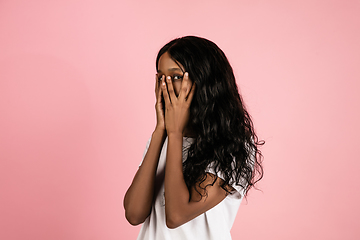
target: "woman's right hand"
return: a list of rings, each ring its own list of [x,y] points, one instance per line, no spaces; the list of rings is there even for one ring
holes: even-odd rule
[[[156,102],[155,106],[156,112],[157,121],[156,130],[160,130],[165,132],[165,123],[164,104],[162,101],[162,92],[160,84],[161,84],[161,79],[166,77],[164,75],[160,76],[161,75],[156,74],[155,86]]]

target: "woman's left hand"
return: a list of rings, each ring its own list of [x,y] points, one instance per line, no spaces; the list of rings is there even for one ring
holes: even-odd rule
[[[165,79],[162,79],[161,87],[163,96],[165,101],[165,127],[168,135],[175,134],[183,134],[188,122],[190,113],[189,109],[194,95],[195,89],[195,83],[192,84],[190,80],[187,72],[186,72],[183,79],[178,97],[176,97],[171,78],[170,76],[167,77],[165,83]]]

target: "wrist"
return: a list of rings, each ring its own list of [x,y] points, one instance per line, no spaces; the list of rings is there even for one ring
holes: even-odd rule
[[[161,138],[164,139],[165,139],[167,134],[165,129],[160,128],[156,127],[152,134],[152,137],[156,137],[156,136]]]
[[[170,138],[181,138],[182,140],[183,134],[182,132],[169,132],[167,134],[169,139]]]

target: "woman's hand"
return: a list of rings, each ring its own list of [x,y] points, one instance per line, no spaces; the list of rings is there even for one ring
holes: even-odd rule
[[[172,81],[170,75],[166,79],[166,83],[163,77],[161,81],[161,86],[162,92],[165,102],[165,127],[168,135],[173,134],[180,134],[182,135],[187,125],[189,119],[190,109],[191,102],[193,98],[195,90],[195,84],[192,84],[190,80],[187,72],[186,72],[183,79],[179,93],[178,97],[176,97]]]
[[[162,90],[160,86],[160,85],[165,77],[164,75],[161,76],[161,80],[159,80],[159,78],[158,74],[156,74],[155,87],[156,102],[155,106],[156,112],[157,122],[156,129],[163,131],[165,131],[165,127],[164,108],[162,100]]]

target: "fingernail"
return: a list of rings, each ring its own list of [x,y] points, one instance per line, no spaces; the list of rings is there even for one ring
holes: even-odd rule
[[[185,76],[188,77],[188,72],[185,72]]]

